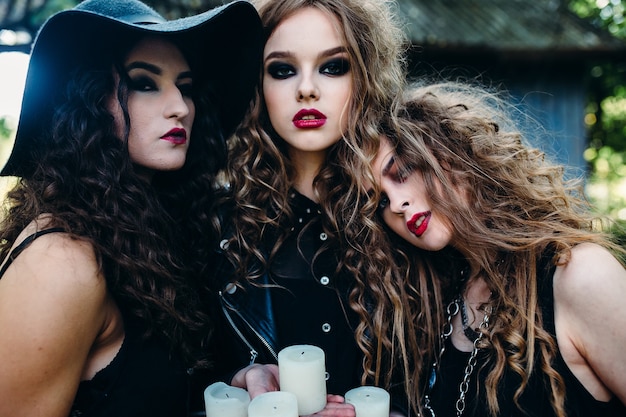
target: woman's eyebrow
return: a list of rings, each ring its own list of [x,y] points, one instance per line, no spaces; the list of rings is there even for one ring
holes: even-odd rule
[[[143,69],[154,74],[159,75],[163,72],[162,71],[158,66],[142,61],[135,61],[128,64],[125,68],[127,72],[129,72],[134,69]]]
[[[134,69],[142,69],[156,75],[161,75],[162,71],[160,67],[156,65],[147,62],[141,61],[134,61],[127,65],[125,69],[127,73]],[[193,71],[189,70],[190,71],[183,71],[177,76],[177,80],[180,80],[189,78],[193,79]]]

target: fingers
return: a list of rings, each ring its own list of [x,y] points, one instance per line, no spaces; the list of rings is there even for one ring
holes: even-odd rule
[[[344,396],[328,394],[327,397],[327,403],[324,409],[318,412],[311,415],[317,417],[356,417],[355,409],[352,404],[345,403]]]
[[[278,376],[278,367],[275,365],[252,365],[245,375],[245,380],[247,388],[251,398],[254,398],[263,393],[275,391],[279,391],[280,388]]]
[[[234,386],[246,389],[252,398],[266,392],[278,391],[279,389],[278,366],[271,364],[252,364],[238,371],[232,379],[231,385]]]
[[[340,395],[328,394],[327,397],[327,403],[345,403],[345,401],[344,397]]]

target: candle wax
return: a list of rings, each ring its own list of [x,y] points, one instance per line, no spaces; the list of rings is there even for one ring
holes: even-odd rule
[[[206,412],[207,417],[247,417],[247,411],[250,400],[248,392],[244,389],[228,385],[223,382],[216,382],[205,389],[204,393]]]
[[[298,405],[299,415],[308,415],[322,410],[326,404],[326,383],[325,356],[323,350],[318,347],[310,345],[293,345],[285,348],[279,352],[278,358],[280,385],[280,390],[293,393],[297,397]]]
[[[390,394],[384,389],[372,386],[362,386],[348,391],[345,395],[345,401],[351,404],[355,407],[356,417],[388,417],[390,410]]]
[[[276,391],[261,394],[252,399],[248,407],[248,417],[298,417],[298,406],[296,396],[288,392]]]

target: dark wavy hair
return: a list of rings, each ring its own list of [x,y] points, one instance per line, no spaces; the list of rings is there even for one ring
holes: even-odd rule
[[[92,245],[109,290],[122,311],[142,322],[146,329],[145,336],[161,337],[179,351],[191,366],[203,366],[207,364],[200,353],[209,333],[209,321],[200,308],[201,296],[196,284],[211,235],[204,229],[214,202],[215,174],[223,166],[226,150],[211,97],[210,85],[202,80],[201,75],[194,75],[196,114],[185,165],[178,171],[156,173],[151,184],[138,177],[129,156],[127,144],[130,119],[127,108],[128,78],[121,66],[124,50],[77,69],[69,76],[63,97],[59,97],[45,140],[45,150],[39,152],[37,169],[32,177],[19,179],[15,187],[9,191],[0,236],[0,257],[6,257],[14,241],[25,227],[42,214],[50,215],[49,227],[60,227],[75,238],[87,241]],[[121,105],[126,123],[125,138],[116,137],[113,117],[108,110],[107,101],[116,96]]]
[[[350,104],[347,111],[347,128],[340,140],[328,150],[326,160],[314,181],[313,187],[322,210],[322,224],[332,243],[343,256],[337,270],[343,269],[353,281],[350,305],[360,316],[361,322],[356,331],[356,339],[366,358],[365,369],[373,367],[376,346],[372,345],[373,318],[364,306],[365,281],[362,275],[359,250],[352,242],[364,238],[358,230],[346,236],[347,224],[362,216],[357,202],[364,197],[363,188],[354,180],[351,167],[343,164],[349,154],[360,152],[360,143],[367,137],[379,137],[380,121],[396,102],[404,84],[404,59],[405,37],[390,0],[256,0],[255,5],[259,11],[267,38],[282,21],[303,8],[314,8],[336,18],[349,56],[353,90]],[[253,283],[267,269],[267,261],[279,248],[295,221],[289,202],[290,191],[294,183],[295,169],[287,154],[284,142],[272,128],[262,94],[262,83],[259,83],[255,100],[244,121],[230,141],[226,178],[230,191],[227,198],[234,207],[229,213],[234,229],[228,253],[237,269],[235,275],[239,280]],[[275,245],[270,248],[263,248],[262,243],[270,233]]]

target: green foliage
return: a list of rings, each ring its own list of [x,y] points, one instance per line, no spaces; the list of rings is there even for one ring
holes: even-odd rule
[[[610,231],[612,231],[611,232],[615,238],[616,242],[617,243],[623,247],[626,248],[626,221],[617,221],[612,227]]]
[[[569,8],[579,16],[589,20],[597,26],[606,29],[615,36],[626,39],[625,9],[626,5],[623,0],[570,0],[569,4]]]
[[[589,198],[601,214],[605,214],[626,224],[626,60],[610,62],[600,62],[590,68],[589,79],[589,96],[585,119],[589,136],[589,146],[584,155],[591,168],[587,188]],[[609,32],[616,37],[626,40],[626,22],[625,18],[626,0],[569,0],[569,9],[581,17],[586,19],[596,26]],[[617,227],[613,232],[622,243],[626,243],[626,234],[624,227]]]
[[[626,151],[617,151],[610,147],[606,146],[599,149],[589,147],[584,154],[585,158],[590,164],[592,168],[590,176],[587,183],[587,194],[598,211],[603,214],[606,214],[615,219],[619,219],[626,220]]]
[[[626,134],[626,64],[625,60],[613,62],[603,62],[590,68],[589,88],[590,92],[586,121],[589,130],[591,147],[599,149],[605,146],[609,146],[618,151],[626,151],[626,142],[624,138]],[[626,21],[625,16],[626,0],[569,0],[569,9],[583,18],[588,20],[596,26],[608,31],[616,37],[626,40]]]
[[[8,139],[12,136],[13,132],[13,130],[5,118],[0,117],[0,141],[4,141]]]
[[[590,94],[587,106],[587,114],[585,119],[588,129],[590,146],[598,149],[604,146],[609,146],[619,151],[626,150],[626,106],[626,64],[608,63],[592,68],[589,90]]]
[[[30,24],[34,27],[38,27],[50,16],[57,12],[71,8],[77,5],[81,0],[48,0],[43,3],[41,7],[37,9],[34,13],[31,13],[28,20]]]
[[[626,134],[626,60],[611,62],[602,62],[590,67],[589,89],[590,93],[585,120],[589,129],[590,147],[597,149],[608,146],[618,151],[626,151],[626,142],[624,138]],[[569,9],[581,17],[588,20],[597,27],[608,31],[618,38],[626,40],[626,21],[625,16],[626,0],[569,0]]]

